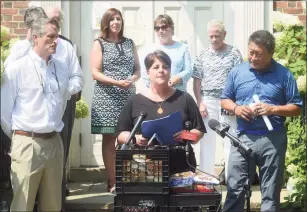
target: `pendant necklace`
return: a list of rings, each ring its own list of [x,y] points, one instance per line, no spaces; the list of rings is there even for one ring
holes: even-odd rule
[[[157,111],[158,114],[162,114],[163,112],[162,105],[164,102],[163,100],[163,103],[162,101],[160,105],[157,101],[156,103],[160,106],[159,107]]]
[[[160,97],[159,98],[163,101],[161,103],[157,102],[156,103],[158,104],[159,108],[157,109],[157,113],[160,114],[162,114],[164,112],[162,108],[162,106],[165,100],[163,100],[160,96],[160,95],[155,92],[156,95]]]

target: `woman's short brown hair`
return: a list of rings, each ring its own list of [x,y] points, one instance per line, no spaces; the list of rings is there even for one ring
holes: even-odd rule
[[[104,13],[102,18],[101,21],[100,27],[101,33],[100,37],[104,38],[105,40],[108,36],[109,30],[109,28],[110,23],[112,16],[117,15],[118,13],[122,20],[122,24],[121,29],[119,33],[119,37],[121,37],[123,36],[124,24],[124,20],[123,20],[121,12],[118,9],[114,8],[110,8]]]
[[[164,24],[169,26],[172,30],[172,34],[174,35],[174,23],[172,19],[169,15],[165,14],[162,14],[160,15],[156,18],[154,22],[154,26],[156,26],[158,24]]]
[[[157,59],[159,60],[167,66],[169,71],[171,70],[171,61],[170,57],[163,51],[161,50],[157,50],[153,52],[148,54],[145,58],[144,62],[147,72],[150,69],[153,64],[156,58]]]

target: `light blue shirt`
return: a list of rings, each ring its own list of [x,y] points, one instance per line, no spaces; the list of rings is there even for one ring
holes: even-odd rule
[[[145,67],[144,60],[147,55],[152,52],[156,50],[161,50],[165,52],[171,59],[171,76],[173,76],[177,75],[181,77],[181,83],[177,84],[174,86],[175,88],[185,92],[187,88],[187,83],[190,78],[191,78],[192,74],[192,70],[191,57],[187,45],[176,41],[173,45],[169,45],[153,44],[150,45],[145,47],[141,54],[140,58],[141,72],[141,76],[145,83],[148,88],[150,83],[149,80],[148,75]]]
[[[294,104],[302,107],[302,100],[298,91],[296,81],[292,73],[286,68],[272,59],[271,65],[267,69],[265,72],[258,72],[251,68],[250,63],[245,62],[233,68],[228,77],[227,83],[223,92],[220,98],[223,99],[230,99],[239,105],[248,105],[254,102],[252,97],[255,93],[259,96],[260,101],[272,105],[279,105]],[[258,116],[251,121],[246,121],[237,117],[238,131],[247,133],[248,134],[266,134],[268,131],[264,121],[262,117]],[[285,117],[274,115],[267,116],[268,117],[274,129],[277,130],[282,128],[285,120]]]

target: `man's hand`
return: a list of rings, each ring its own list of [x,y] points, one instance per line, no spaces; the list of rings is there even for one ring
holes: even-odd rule
[[[235,115],[244,120],[249,121],[251,120],[253,116],[253,112],[249,106],[242,105],[238,105],[237,107],[236,105],[235,111],[234,109]]]
[[[130,88],[133,84],[131,80],[119,80],[118,83],[118,87],[122,89],[126,89]]]
[[[178,76],[173,76],[169,81],[169,83],[168,83],[170,87],[171,87],[177,84],[181,83],[181,78]]]
[[[136,140],[136,144],[139,146],[147,146],[148,142],[148,139],[143,137],[141,134],[137,134],[139,135],[135,135]]]
[[[207,117],[208,116],[208,112],[206,107],[204,103],[200,102],[198,106],[199,108],[200,113],[202,117]]]
[[[270,115],[274,114],[275,110],[276,110],[275,106],[260,102],[261,103],[256,103],[255,106],[255,113],[258,115]]]

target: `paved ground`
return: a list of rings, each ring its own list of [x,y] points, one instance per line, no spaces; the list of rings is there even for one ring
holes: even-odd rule
[[[67,198],[66,203],[67,212],[90,212],[113,211],[113,201],[114,195],[106,192],[106,184],[102,182],[80,182],[76,183],[68,183],[70,194]],[[252,189],[253,190],[251,200],[251,205],[254,210],[252,211],[260,211],[255,209],[259,208],[261,200],[261,195],[259,190],[259,186],[253,186]],[[4,200],[9,202],[11,201],[12,193],[10,189],[0,190],[0,200]],[[226,195],[226,186],[217,187],[217,189],[222,191],[222,201],[224,202]],[[284,197],[287,196],[287,192],[284,188],[281,193],[281,201],[284,202]]]
[[[113,201],[114,195],[107,192],[106,193],[106,189],[107,185],[105,183],[101,182],[94,182],[96,183],[88,182],[79,182],[77,183],[69,183],[69,186],[70,194],[67,198],[66,203],[66,207],[69,211],[73,211],[77,210],[86,209],[86,211],[93,210],[109,209],[111,212],[113,208]]]
[[[94,183],[89,182],[87,183],[70,183],[69,186],[71,192],[67,199],[66,203],[68,211],[74,211],[82,209],[88,211],[100,211],[103,209],[106,211],[112,211],[113,205],[113,201],[114,195],[106,192],[106,184],[102,182],[98,182]],[[253,186],[253,190],[251,200],[251,204],[253,208],[259,208],[261,200],[261,195],[259,190],[259,186]],[[216,189],[222,190],[222,195],[223,203],[226,196],[226,186],[221,186]],[[287,196],[287,192],[284,188],[281,193],[281,201],[284,202],[284,197]]]

